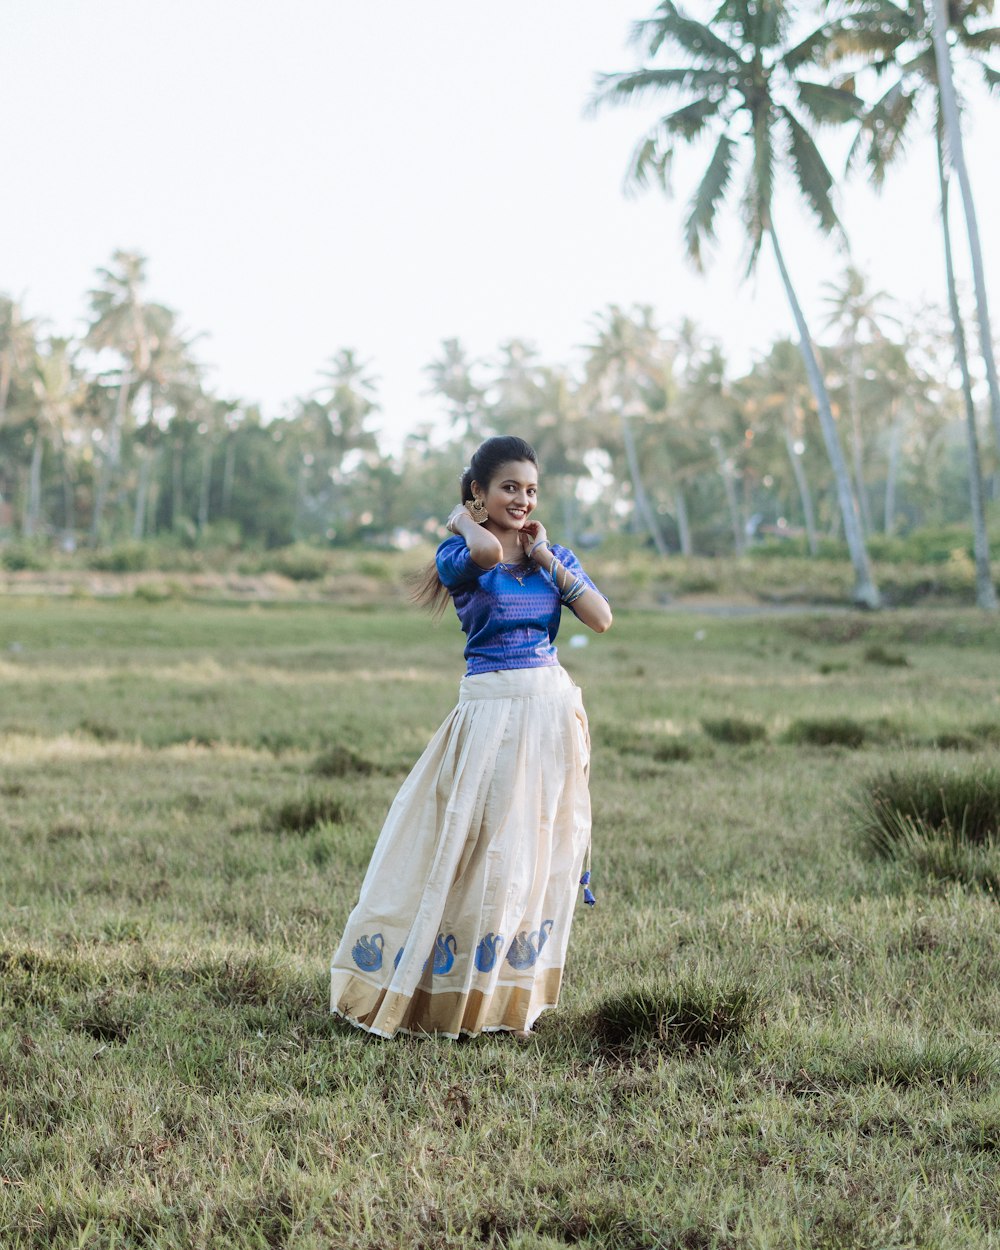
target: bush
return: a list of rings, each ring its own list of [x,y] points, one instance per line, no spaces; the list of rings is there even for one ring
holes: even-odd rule
[[[89,555],[87,563],[90,568],[99,571],[121,573],[144,571],[150,567],[151,548],[149,543],[131,542],[95,551]]]
[[[302,544],[294,544],[274,552],[265,562],[266,568],[296,581],[306,581],[323,579],[330,571],[331,567],[329,554],[325,551]]]
[[[43,571],[49,567],[50,561],[48,554],[43,547],[33,544],[24,543],[7,546],[2,553],[2,561],[4,568],[11,572],[26,571]]]

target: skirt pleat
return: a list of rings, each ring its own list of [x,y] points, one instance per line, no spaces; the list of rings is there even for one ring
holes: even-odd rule
[[[528,1030],[542,1010],[557,1005],[580,875],[590,845],[589,729],[580,691],[564,669],[557,665],[474,675],[462,679],[458,703],[428,745],[394,799],[373,852],[359,895],[331,964],[331,1011],[370,1032],[388,1038],[397,1032],[438,1033],[450,1037],[500,1029]]]

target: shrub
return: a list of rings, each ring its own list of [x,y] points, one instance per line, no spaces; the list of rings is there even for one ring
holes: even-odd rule
[[[276,551],[266,562],[266,567],[296,581],[321,580],[330,570],[330,559],[325,551],[302,544],[294,544]]]
[[[141,542],[130,542],[95,551],[89,556],[88,563],[89,567],[98,571],[123,573],[143,571],[150,567],[150,544]]]
[[[704,732],[715,741],[739,745],[752,743],[766,738],[767,732],[765,725],[737,717],[725,717],[718,719],[706,719],[701,722]]]
[[[826,746],[839,745],[854,749],[860,747],[866,740],[868,733],[864,725],[848,717],[831,717],[827,718],[807,718],[794,720],[783,737],[786,742],[796,745]]]
[[[5,547],[2,553],[2,563],[5,569],[12,572],[25,571],[42,571],[49,567],[49,559],[45,550],[37,545],[25,544],[16,544]]]

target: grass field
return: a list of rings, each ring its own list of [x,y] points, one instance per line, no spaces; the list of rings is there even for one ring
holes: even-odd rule
[[[1000,1246],[1000,923],[996,839],[976,849],[976,872],[931,870],[925,861],[866,857],[856,834],[861,790],[891,769],[986,773],[1000,762],[1000,626],[963,610],[736,620],[647,612],[620,612],[612,632],[576,648],[561,634],[561,657],[583,689],[593,733],[594,909],[578,909],[560,1009],[540,1018],[537,1040],[369,1040],[328,1014],[328,966],[391,796],[453,702],[462,668],[460,632],[407,610],[16,598],[0,606],[0,1241],[7,1247],[327,1247],[684,1248],[949,1248]]]

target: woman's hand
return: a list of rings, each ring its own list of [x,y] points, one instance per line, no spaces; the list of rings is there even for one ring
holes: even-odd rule
[[[518,539],[525,553],[532,547],[539,543],[548,543],[547,533],[542,523],[536,520],[528,520],[524,524],[518,534]]]

